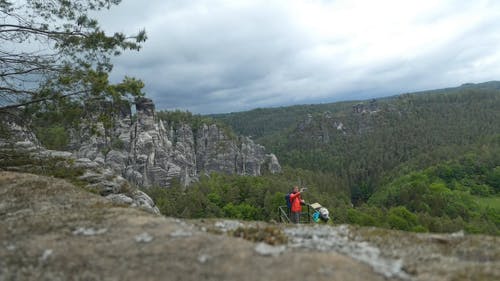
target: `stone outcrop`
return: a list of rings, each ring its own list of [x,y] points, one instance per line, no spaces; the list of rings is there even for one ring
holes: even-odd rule
[[[11,112],[0,115],[0,149],[17,148],[27,151],[32,150],[39,146],[39,144],[33,132],[25,125],[21,124],[19,114],[18,112]]]
[[[298,122],[292,137],[297,137],[293,135],[296,134],[302,137],[310,138],[319,143],[328,144],[335,140],[336,135],[347,135],[348,130],[347,129],[343,122],[338,119],[329,111],[324,111],[321,115],[317,114],[315,115],[308,113],[302,121]]]
[[[163,121],[156,117],[155,107],[151,99],[141,98],[136,103],[136,120],[132,123],[131,110],[124,105],[115,119],[113,128],[106,131],[100,121],[90,124],[80,132],[82,142],[76,151],[77,157],[85,157],[95,161],[102,161],[108,166],[132,182],[142,187],[157,186],[168,186],[175,179],[179,179],[182,184],[186,186],[197,180],[200,175],[215,172],[244,175],[260,176],[265,170],[271,173],[280,173],[281,168],[277,159],[273,154],[266,154],[263,146],[256,144],[247,137],[232,137],[216,124],[204,124],[199,128],[192,128],[187,124],[181,124],[176,127]],[[94,131],[99,129],[101,133],[97,135],[89,133],[90,125]]]
[[[74,173],[77,178],[72,180],[77,180],[86,189],[99,194],[116,203],[140,208],[152,213],[159,214],[159,210],[155,205],[153,201],[148,195],[131,184],[119,174],[112,169],[104,165],[104,161],[97,152],[89,156],[94,156],[94,160],[83,157],[79,158],[70,152],[62,151],[47,150],[41,146],[34,135],[26,127],[15,121],[4,120],[3,126],[8,127],[8,134],[0,136],[0,154],[2,158],[0,165],[0,170],[7,170],[25,172],[30,172],[40,174],[52,174],[51,169],[57,169],[64,174]]]
[[[204,125],[199,131],[197,137],[197,149],[196,153],[197,165],[197,170],[208,172],[214,171],[228,173],[257,176],[261,175],[261,167],[266,161],[265,149],[262,145],[255,144],[252,140],[247,137],[240,137],[237,140],[229,138],[217,125],[214,124],[210,125]]]
[[[269,172],[273,174],[282,172],[281,171],[281,167],[276,156],[273,154],[270,154],[266,155],[268,162],[267,161],[268,165]]]
[[[81,127],[70,132],[69,151],[50,151],[41,147],[32,132],[15,120],[2,117],[2,125],[9,130],[9,136],[0,136],[0,146],[9,146],[13,149],[25,152],[31,150],[36,155],[47,158],[60,157],[73,163],[79,168],[84,168],[88,171],[82,177],[90,182],[91,187],[104,196],[120,193],[120,186],[125,179],[136,186],[143,187],[157,186],[166,187],[176,178],[185,186],[197,181],[200,175],[216,172],[231,174],[258,176],[264,173],[279,173],[281,168],[275,155],[265,153],[265,148],[246,137],[235,137],[216,124],[204,124],[198,128],[192,128],[187,124],[169,124],[156,117],[155,107],[151,99],[141,98],[136,103],[136,117],[133,121],[131,106],[127,103],[116,105],[106,102],[101,103],[98,108],[89,112],[101,111],[112,112],[112,118],[106,122],[97,116],[86,118]],[[116,200],[122,197],[112,197]]]
[[[378,104],[376,99],[371,99],[373,100],[370,100],[369,104],[363,103],[359,103],[353,106],[353,113],[362,114],[367,114],[365,113],[373,114],[378,112],[379,110]]]

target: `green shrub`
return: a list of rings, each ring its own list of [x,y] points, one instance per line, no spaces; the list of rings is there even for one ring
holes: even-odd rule
[[[121,139],[117,138],[113,138],[111,141],[111,148],[117,150],[124,150],[125,148],[125,144]]]
[[[388,222],[391,228],[409,231],[418,226],[417,216],[409,211],[403,206],[399,206],[390,209],[388,213]]]
[[[347,210],[347,214],[348,222],[354,224],[362,225],[363,226],[372,226],[376,225],[376,221],[374,217],[370,215],[360,211],[356,209],[351,208]]]
[[[246,203],[235,205],[232,203],[230,203],[225,206],[222,209],[226,217],[238,219],[249,220],[254,220],[259,219],[259,212],[257,208]]]
[[[394,214],[389,214],[388,217],[388,222],[391,228],[396,229],[409,231],[410,229],[410,224],[404,219]]]
[[[487,179],[486,179],[489,185],[493,187],[495,192],[498,193],[500,193],[500,166],[496,166],[487,176]]]
[[[65,150],[69,142],[69,135],[66,129],[62,126],[54,126],[37,130],[37,136],[39,140],[43,146],[49,149],[58,150]]]
[[[411,227],[411,231],[415,232],[419,232],[421,233],[430,231],[427,228],[421,225],[417,225],[419,226],[416,226],[412,228]]]
[[[488,185],[484,184],[475,184],[470,187],[471,194],[481,196],[489,196],[494,194],[495,192],[494,188]]]

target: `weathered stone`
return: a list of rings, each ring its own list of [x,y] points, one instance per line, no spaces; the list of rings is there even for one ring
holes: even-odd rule
[[[97,183],[105,180],[102,174],[92,171],[85,171],[85,172],[82,176],[78,177],[78,179],[86,182],[93,183]]]
[[[8,137],[0,136],[0,149],[18,153],[28,153],[29,157],[39,160],[53,162],[57,166],[72,169],[83,170],[83,174],[77,179],[86,183],[86,188],[107,197],[107,198],[116,203],[125,204],[143,209],[154,214],[160,214],[159,210],[155,205],[153,201],[148,195],[134,187],[125,179],[113,169],[113,164],[125,166],[125,163],[119,163],[125,159],[120,151],[111,151],[108,158],[111,168],[105,167],[104,160],[96,150],[87,146],[84,154],[98,154],[94,160],[87,158],[75,158],[76,156],[70,152],[47,150],[37,144],[38,142],[34,136],[26,133],[27,130],[16,124],[11,124],[6,127],[12,130]],[[10,167],[9,170],[23,171],[24,167]],[[82,150],[75,152],[76,155],[81,154]]]
[[[0,122],[2,122],[2,126],[6,131],[2,132],[2,135],[0,135],[0,147],[16,147],[17,149],[28,150],[32,150],[35,148],[39,147],[39,143],[35,135],[29,128],[29,124],[25,120],[20,117],[21,113],[16,111],[5,114],[4,112],[0,112],[4,114],[0,114]]]
[[[270,153],[272,154],[267,154],[266,156],[268,160],[268,170],[273,174],[280,173],[282,170],[277,158],[274,154]]]
[[[379,248],[365,241],[358,241],[351,239],[352,235],[347,225],[342,225],[334,228],[325,226],[317,226],[313,228],[304,226],[286,229],[285,232],[291,239],[291,247],[302,247],[320,251],[335,251],[349,256],[354,259],[371,265],[375,271],[389,278],[399,278],[403,280],[409,280],[409,275],[403,269],[403,262],[399,259],[383,258]]]
[[[25,141],[20,141],[15,143],[14,145],[19,148],[21,149],[28,150],[32,150],[36,148],[36,144],[29,140],[23,140]]]
[[[53,252],[53,250],[51,249],[45,249],[41,256],[39,260],[43,263],[44,262],[45,262],[52,256]]]
[[[286,246],[284,245],[273,246],[268,244],[264,243],[261,242],[256,245],[255,250],[258,254],[265,256],[272,256],[276,257],[280,255],[286,250]]]
[[[117,175],[121,175],[135,185],[145,188],[152,186],[168,187],[173,180],[177,179],[185,186],[197,181],[200,174],[209,174],[213,172],[256,176],[260,176],[265,169],[274,174],[281,171],[277,158],[272,154],[266,155],[264,146],[254,143],[249,137],[236,137],[215,124],[204,124],[199,128],[192,128],[186,124],[166,124],[156,118],[154,103],[150,99],[142,98],[135,101],[137,119],[132,123],[130,106],[126,103],[114,104],[107,102],[86,105],[89,107],[96,106],[102,111],[113,112],[112,126],[107,122],[105,127],[98,114],[82,121],[81,129],[70,130],[71,141],[69,146],[73,152],[52,151],[43,149],[37,145],[36,138],[25,128],[14,123],[9,124],[16,136],[14,146],[25,151],[32,151],[35,157],[54,157],[75,160],[73,167],[87,169],[86,173],[79,178],[90,183],[89,187],[104,195],[120,192],[120,185],[112,179]],[[102,170],[105,166],[111,171]],[[1,139],[0,144],[6,140]]]
[[[92,169],[96,168],[100,166],[100,164],[87,158],[78,158],[80,159],[76,159],[74,166],[77,168],[85,168]]]
[[[133,198],[133,202],[130,206],[142,208],[151,213],[157,214],[161,214],[158,208],[154,203],[154,201],[145,193],[139,190],[135,190],[131,195],[132,200]]]
[[[71,141],[70,147],[74,147],[76,157],[81,158],[87,158],[93,160],[99,157],[104,158],[103,152],[107,147],[109,140],[106,136],[106,130],[102,122],[95,121],[91,119],[92,120],[85,120],[88,124],[81,129],[78,133],[73,133],[72,135],[75,139]]]
[[[139,123],[144,130],[153,130],[155,126],[155,122],[154,118],[155,112],[155,106],[152,100],[147,98],[141,98],[136,101],[137,119]]]
[[[99,137],[93,136],[88,138],[89,141],[83,143],[76,154],[82,157],[101,157],[104,144],[111,140],[111,149],[105,156],[105,164],[133,183],[141,187],[160,186],[169,186],[173,179],[179,179],[184,186],[198,180],[199,175],[214,172],[257,176],[261,175],[263,166],[273,173],[281,172],[281,168],[276,157],[265,154],[265,148],[246,137],[231,137],[223,130],[214,124],[205,124],[195,132],[188,124],[180,124],[176,129],[172,123],[167,129],[163,121],[156,119],[154,104],[150,99],[143,98],[136,101],[137,120],[131,124],[128,110],[122,108],[115,123],[115,127],[108,133],[109,137]]]
[[[136,242],[141,243],[148,243],[152,241],[153,240],[153,236],[146,232],[144,232],[138,235],[134,238]]]
[[[107,228],[103,228],[97,229],[91,228],[79,227],[72,232],[74,236],[75,235],[90,236],[91,236],[103,234],[107,232],[108,230]]]
[[[171,233],[170,234],[171,237],[179,238],[180,237],[189,237],[193,235],[192,232],[180,229],[177,230]]]
[[[121,188],[119,184],[113,181],[99,181],[96,183],[85,186],[88,188],[92,190],[97,190],[100,195],[105,196],[112,193],[119,193]]]
[[[131,204],[135,201],[131,198],[123,194],[110,194],[105,197],[111,201],[116,204]]]
[[[43,151],[39,151],[39,155],[40,154],[45,157],[64,158],[70,158],[74,155],[70,152],[64,151],[46,150],[41,150]]]
[[[221,220],[223,221],[218,221],[213,225],[221,231],[224,232],[237,230],[236,229],[243,226],[243,224],[238,221],[230,220]]]

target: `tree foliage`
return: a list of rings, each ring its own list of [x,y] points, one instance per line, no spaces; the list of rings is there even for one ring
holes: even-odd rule
[[[473,172],[463,174],[459,183],[454,178],[447,181],[439,175],[439,170],[448,165],[453,165],[457,162],[447,162],[429,168],[396,178],[380,188],[366,203],[356,206],[350,205],[348,191],[340,189],[341,185],[332,174],[325,174],[299,169],[286,168],[281,175],[267,175],[260,177],[214,174],[200,178],[199,182],[187,188],[183,187],[178,183],[167,189],[159,186],[146,191],[155,201],[164,215],[185,218],[200,218],[223,217],[247,220],[278,220],[278,206],[285,206],[285,195],[295,185],[307,186],[308,190],[302,195],[307,203],[318,202],[329,209],[334,224],[345,223],[390,228],[408,231],[425,232],[451,232],[462,230],[472,233],[500,234],[500,201],[498,195],[491,194],[489,198],[471,194],[474,185],[484,184],[485,178]],[[489,174],[492,169],[483,166],[484,174]],[[460,165],[462,169],[468,169]]]
[[[500,133],[500,99],[499,82],[474,85],[466,85],[457,88],[414,94],[407,94],[389,98],[369,101],[297,106],[286,108],[268,109],[214,116],[232,124],[238,133],[256,134],[261,137],[256,140],[278,156],[282,164],[297,168],[333,173],[343,179],[354,203],[359,205],[366,201],[384,179],[405,163],[412,164],[404,166],[410,170],[418,169],[447,160],[456,155],[462,154],[486,137]],[[263,128],[260,132],[252,128]]]
[[[293,186],[302,184],[310,189],[302,196],[309,203],[320,202],[333,208],[345,208],[348,204],[348,198],[343,191],[337,190],[336,182],[331,182],[326,179],[333,179],[326,175],[319,174],[315,176],[313,172],[296,169],[285,169],[284,173],[277,175],[267,175],[259,177],[217,174],[213,173],[200,179],[200,181],[186,188],[174,183],[169,189],[158,187],[152,188],[146,191],[155,201],[164,215],[189,218],[214,217],[225,217],[249,220],[278,220],[278,207],[286,205],[285,194],[291,191]],[[327,196],[326,190],[333,191]]]
[[[146,37],[145,31],[141,31],[134,35],[128,36],[122,33],[107,34],[90,15],[92,12],[110,8],[120,3],[120,0],[26,0],[22,1],[0,0],[0,110],[44,101],[49,102],[59,101],[61,97],[81,98],[86,100],[107,97],[117,99],[130,94],[134,96],[141,95],[142,82],[128,77],[120,85],[110,85],[107,74],[112,70],[111,57],[118,55],[125,50],[139,50]]]

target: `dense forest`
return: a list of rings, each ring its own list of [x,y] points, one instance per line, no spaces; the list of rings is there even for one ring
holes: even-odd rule
[[[302,119],[285,128],[266,135],[261,135],[257,140],[278,156],[282,164],[292,167],[316,171],[332,172],[346,181],[346,188],[355,204],[366,201],[381,182],[384,176],[403,163],[411,162],[415,169],[422,169],[429,165],[445,161],[454,154],[459,155],[463,154],[484,137],[500,133],[500,99],[499,82],[476,85],[465,85],[461,87],[424,93],[409,94],[378,100],[348,103],[321,105],[315,110],[313,106],[293,107],[288,111],[278,110],[276,119],[270,114],[269,119],[261,124],[262,117],[256,119],[260,127],[272,126],[272,120],[292,119],[303,110],[309,109],[308,114],[302,114]],[[247,129],[254,127],[250,125],[238,130],[241,118],[236,118],[237,114],[229,114],[237,121],[233,122],[228,118],[221,118],[241,134],[252,133]],[[259,111],[242,113],[249,124],[253,122],[252,114],[260,115]],[[338,110],[323,111],[326,108]]]
[[[278,157],[285,170],[281,175],[266,175],[258,178],[211,174],[187,189],[175,185],[171,190],[154,189],[149,192],[158,200],[163,213],[183,217],[228,217],[261,220],[277,219],[277,206],[284,204],[284,196],[294,184],[310,187],[304,196],[308,202],[319,202],[331,210],[334,223],[351,223],[417,231],[451,232],[463,229],[472,233],[499,234],[500,228],[500,111],[500,82],[490,82],[480,84],[467,84],[460,87],[402,95],[375,100],[261,109],[246,112],[209,116],[231,126],[237,133],[250,135]]]

